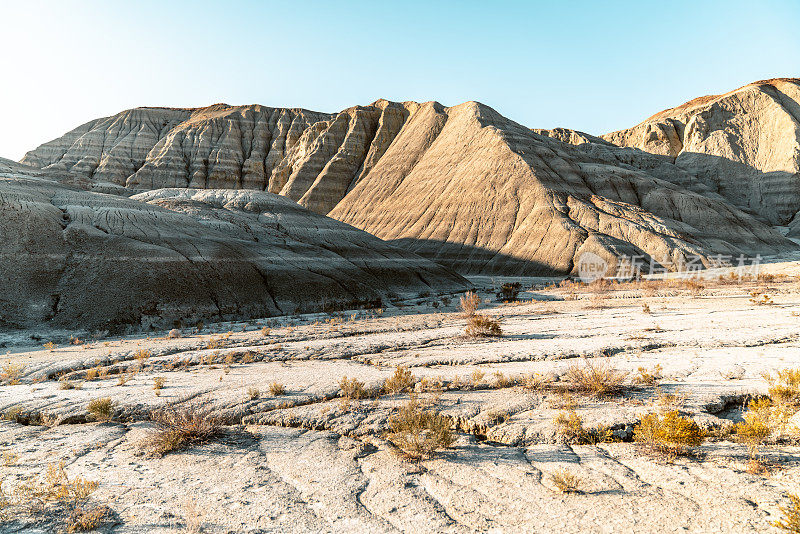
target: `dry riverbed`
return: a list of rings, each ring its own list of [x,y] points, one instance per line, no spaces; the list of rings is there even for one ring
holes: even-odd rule
[[[748,448],[728,435],[750,399],[768,392],[767,373],[800,368],[800,284],[788,279],[730,284],[706,283],[704,288],[668,284],[543,288],[522,292],[522,303],[496,304],[490,281],[481,280],[482,313],[501,321],[503,337],[467,339],[457,297],[422,297],[380,310],[207,325],[200,331],[184,329],[173,339],[167,333],[69,342],[58,336],[24,346],[19,335],[0,361],[6,372],[6,385],[0,386],[0,443],[2,487],[8,495],[30,479],[40,484],[48,466],[63,462],[67,481],[81,477],[98,484],[82,508],[108,506],[99,531],[126,533],[194,531],[213,532],[687,532],[780,532],[770,524],[780,519],[790,493],[800,492],[800,451],[791,429],[758,448],[760,470],[753,470]],[[387,422],[412,396],[425,407],[447,417],[456,435],[452,446],[421,462],[410,462],[386,438]],[[153,429],[153,410],[202,406],[224,424],[223,431],[207,441],[156,458],[141,446]],[[635,426],[645,415],[670,409],[691,418],[710,436],[688,456],[671,459],[654,456],[632,441]],[[627,373],[621,394],[603,397],[586,395],[560,387],[569,368],[589,363]],[[64,507],[48,504],[43,512],[8,504],[3,532],[53,532],[68,525]],[[368,393],[378,392],[400,365],[410,370],[416,382],[411,391],[344,400],[339,383],[344,376],[361,382]],[[554,418],[573,410],[588,431],[606,434],[598,443],[569,443]],[[565,469],[579,479],[579,492],[561,493],[551,477]],[[111,420],[100,422],[87,408],[96,399],[110,399]],[[657,375],[652,381],[641,380],[643,372]]]

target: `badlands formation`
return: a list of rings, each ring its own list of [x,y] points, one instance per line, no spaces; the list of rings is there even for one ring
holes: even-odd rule
[[[528,129],[473,101],[449,108],[436,103],[396,103],[380,100],[369,106],[350,108],[334,115],[251,106],[237,107],[219,105],[193,110],[135,109],[89,123],[28,153],[22,162],[42,169],[44,173],[93,190],[126,194],[166,187],[252,189],[281,194],[314,211],[342,221],[465,274],[531,275],[576,273],[577,258],[585,252],[593,252],[613,264],[619,255],[639,256],[659,262],[680,263],[699,257],[706,266],[713,255],[774,254],[796,248],[762,220],[735,207],[719,194],[716,182],[683,170],[668,158],[594,142],[577,147]]]
[[[108,533],[425,532],[736,532],[798,532],[800,487],[800,285],[800,253],[792,238],[798,230],[796,188],[797,80],[771,80],[662,112],[634,128],[600,137],[568,129],[530,130],[473,101],[449,108],[434,102],[378,102],[333,113],[220,104],[200,109],[140,108],[92,121],[28,153],[20,163],[0,159],[0,408],[0,532],[33,533],[95,530]],[[617,255],[638,255],[671,264],[697,258],[709,268],[715,255],[765,255],[760,274],[744,275],[730,267],[707,269],[700,280],[666,279],[585,285],[564,280],[585,251],[614,262]],[[503,303],[502,284],[516,282],[522,294]],[[471,287],[478,295],[460,310],[458,297]],[[489,336],[465,335],[482,324]]]

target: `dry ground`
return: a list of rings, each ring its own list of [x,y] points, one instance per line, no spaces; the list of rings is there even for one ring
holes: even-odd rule
[[[20,383],[0,387],[0,410],[14,420],[0,421],[0,453],[8,453],[0,472],[6,493],[53,462],[64,461],[67,473],[99,482],[89,501],[108,505],[114,512],[101,529],[121,533],[199,530],[206,532],[426,532],[771,532],[789,493],[800,491],[800,448],[787,439],[760,448],[764,472],[749,474],[747,448],[727,438],[707,440],[691,457],[668,461],[650,456],[630,440],[635,425],[645,414],[661,410],[668,394],[676,408],[719,437],[741,418],[743,403],[768,389],[762,373],[800,366],[800,283],[783,279],[732,284],[708,283],[699,293],[678,283],[539,289],[523,292],[521,305],[484,304],[481,312],[502,320],[503,338],[463,338],[465,321],[456,308],[457,298],[424,297],[385,310],[209,325],[199,333],[186,329],[179,338],[133,336],[70,344],[59,338],[54,348],[13,345],[0,362]],[[411,369],[420,401],[450,418],[457,437],[452,447],[418,464],[404,460],[384,438],[388,418],[410,398],[408,393],[342,402],[339,383],[343,375],[363,382],[367,390],[378,390],[400,365]],[[151,428],[150,411],[163,406],[207,406],[227,427],[217,439],[157,458],[144,455],[140,444]],[[584,358],[629,373],[622,396],[604,398],[562,393],[558,377]],[[592,445],[566,444],[553,419],[573,407],[587,429],[609,429],[611,441]],[[59,515],[16,512],[3,525],[4,532],[49,532],[63,527]],[[550,476],[565,467],[580,478],[582,492],[565,494],[556,489]],[[95,422],[87,410],[89,401],[109,397],[115,406],[112,422]],[[639,367],[652,370],[659,365],[663,376],[655,385],[633,385]],[[552,383],[537,390],[514,384],[529,376],[547,377]],[[773,304],[753,304],[752,290],[768,294]],[[285,395],[271,395],[270,384],[283,384]],[[164,378],[163,389],[154,390],[154,377]],[[483,290],[481,297],[493,300],[493,292]],[[62,389],[66,382],[81,389]]]

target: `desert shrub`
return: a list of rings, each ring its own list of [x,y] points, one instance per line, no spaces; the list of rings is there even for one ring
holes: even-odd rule
[[[410,459],[419,460],[432,457],[437,450],[450,447],[454,439],[448,418],[435,412],[422,409],[416,400],[411,400],[396,414],[389,419],[390,432],[387,438],[393,443]]]
[[[397,366],[394,375],[384,382],[383,389],[386,393],[393,394],[405,391],[414,385],[414,377],[410,370],[402,366]]]
[[[259,389],[254,387],[249,387],[247,391],[247,398],[250,400],[255,400],[259,399],[261,394]]]
[[[777,372],[776,376],[768,375],[765,377],[770,385],[768,392],[769,396],[777,403],[786,404],[800,408],[800,369],[785,369]]]
[[[550,478],[553,484],[563,493],[580,493],[581,491],[580,487],[582,482],[580,478],[565,468],[563,468],[551,474]]]
[[[284,385],[276,381],[269,384],[269,391],[272,396],[280,396],[285,395],[286,391]]]
[[[150,350],[146,349],[138,349],[134,354],[134,358],[139,361],[140,364],[143,364],[145,360],[146,360],[151,357],[152,353]]]
[[[633,379],[633,382],[637,384],[648,385],[654,385],[659,380],[663,378],[663,368],[659,363],[656,366],[649,370],[643,367],[639,367],[636,374]]]
[[[610,431],[606,429],[586,429],[583,425],[582,419],[577,414],[573,407],[566,411],[562,411],[555,417],[553,421],[556,427],[557,434],[561,441],[570,444],[594,444],[606,441],[610,441],[612,438]]]
[[[532,391],[542,391],[552,384],[553,380],[553,376],[548,374],[543,374],[534,372],[524,377],[521,381],[521,385],[526,389]]]
[[[65,377],[59,378],[59,389],[64,390],[74,390],[72,389],[78,390],[82,389],[82,385],[79,383],[75,383],[69,380]]]
[[[620,394],[623,390],[623,383],[628,373],[613,369],[606,364],[594,362],[590,360],[586,360],[583,364],[575,364],[569,367],[563,377],[570,384],[570,388],[574,391],[599,396],[610,396]]]
[[[647,303],[643,303],[642,306],[642,312],[646,314],[651,314],[651,310],[648,304]]]
[[[168,332],[167,337],[169,339],[174,339],[181,338],[182,334],[180,329],[174,328]]]
[[[349,380],[345,375],[340,381],[339,385],[341,392],[341,396],[349,400],[358,399],[363,399],[369,396],[363,382],[361,382],[354,378]]]
[[[783,515],[782,519],[773,523],[773,525],[785,532],[794,533],[800,533],[800,495],[796,494],[790,494],[789,497],[790,501],[790,505],[786,507],[779,507]]]
[[[75,508],[66,521],[66,529],[68,533],[81,532],[86,532],[94,530],[107,521],[111,515],[110,507],[104,506],[84,507]]]
[[[469,337],[498,337],[502,336],[502,332],[499,321],[484,315],[478,314],[471,314],[467,320],[467,326],[464,334]]]
[[[12,362],[7,362],[0,372],[0,380],[7,385],[18,385],[26,367],[20,364],[15,364]]]
[[[159,394],[160,390],[164,388],[166,380],[164,377],[153,377],[153,389]]]
[[[262,337],[267,337],[269,336],[271,331],[270,328],[266,327],[262,327],[260,331]]]
[[[208,441],[221,434],[221,426],[218,420],[212,416],[209,410],[195,407],[178,408],[174,406],[151,412],[151,420],[155,423],[155,427],[141,444],[143,448],[153,455],[161,457],[170,452],[180,450],[192,445]]]
[[[505,302],[512,301],[516,301],[521,290],[521,282],[514,282],[512,283],[506,283],[502,284],[498,293],[497,294],[497,298]]]
[[[479,296],[475,293],[469,290],[465,295],[460,298],[460,306],[464,316],[468,317],[474,315],[480,304],[481,300]]]
[[[477,385],[481,383],[485,377],[485,373],[481,370],[477,369],[472,372],[470,376],[470,380],[473,385]]]
[[[772,432],[772,403],[770,399],[766,398],[751,400],[746,411],[743,415],[743,421],[733,426],[737,441],[741,442],[747,445],[752,459],[757,455],[759,446]]]
[[[757,291],[752,291],[750,294],[750,302],[756,305],[773,305],[774,303],[770,296],[768,294]]]
[[[697,296],[701,294],[705,288],[701,283],[694,279],[690,278],[684,281],[684,286],[691,291],[692,295]]]
[[[648,447],[651,451],[660,453],[671,457],[688,454],[690,448],[701,444],[704,438],[704,434],[701,428],[693,420],[682,416],[676,411],[666,412],[661,418],[656,412],[645,416],[634,429],[634,441]]]
[[[492,409],[485,413],[486,420],[489,425],[495,425],[499,424],[504,423],[509,420],[511,416],[508,412],[504,410]]]
[[[87,406],[87,410],[97,421],[107,421],[111,419],[113,415],[113,401],[109,398],[98,398],[100,399],[95,399],[89,402]]]
[[[51,341],[44,344],[43,343],[43,348],[47,349],[46,350],[50,351],[54,350],[57,346],[54,342]]]

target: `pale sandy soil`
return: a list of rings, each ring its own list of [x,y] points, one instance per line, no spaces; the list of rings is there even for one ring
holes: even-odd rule
[[[0,364],[24,365],[20,384],[0,386],[0,412],[21,409],[20,422],[37,422],[43,416],[50,426],[0,421],[0,452],[14,452],[19,458],[0,467],[5,490],[61,459],[70,473],[99,481],[91,502],[109,504],[116,520],[103,530],[117,532],[178,532],[196,515],[205,532],[476,532],[770,532],[788,493],[800,491],[800,448],[788,440],[764,446],[762,456],[771,469],[759,476],[746,472],[747,448],[730,440],[707,440],[695,457],[666,462],[651,457],[630,441],[633,427],[643,415],[659,410],[658,396],[676,393],[680,410],[708,430],[726,428],[741,419],[742,403],[767,389],[764,372],[800,367],[800,284],[790,281],[708,286],[699,296],[684,288],[664,287],[651,290],[621,286],[597,296],[588,290],[540,289],[523,293],[523,305],[484,304],[485,313],[502,320],[503,338],[473,340],[462,336],[466,320],[457,313],[455,297],[446,306],[439,297],[426,297],[381,311],[293,317],[243,323],[209,325],[199,334],[184,329],[182,338],[131,336],[69,345],[61,342],[52,350],[30,345],[9,344]],[[410,368],[417,379],[440,383],[442,390],[422,393],[423,400],[451,419],[458,437],[452,448],[416,465],[401,458],[384,439],[387,418],[410,397],[404,394],[344,403],[338,398],[340,378],[347,375],[377,389],[399,364]],[[664,377],[656,386],[629,386],[622,397],[603,399],[574,396],[575,408],[588,428],[609,427],[623,442],[582,445],[561,444],[553,420],[566,403],[556,392],[497,386],[497,372],[508,378],[538,374],[557,377],[583,357],[631,373],[661,365]],[[164,405],[210,406],[229,426],[223,438],[160,458],[143,456],[139,443],[150,430],[149,411]],[[58,519],[19,515],[2,527],[4,532],[49,532],[59,529]],[[564,495],[555,489],[549,475],[567,466],[582,479],[583,493]],[[92,423],[86,404],[104,396],[115,401],[115,421]],[[132,370],[139,350],[150,351],[141,369],[120,386],[116,373]],[[759,306],[749,301],[753,289],[768,293],[775,304]],[[272,382],[284,383],[288,394],[276,398],[267,391]],[[81,389],[60,390],[58,375],[83,385]],[[86,380],[87,371],[95,366],[109,376]],[[159,396],[153,389],[154,376],[166,379]],[[485,374],[476,384],[470,378],[477,369]],[[248,398],[251,387],[261,391],[258,400]],[[492,279],[476,280],[487,289]],[[5,336],[19,343],[25,336]]]

